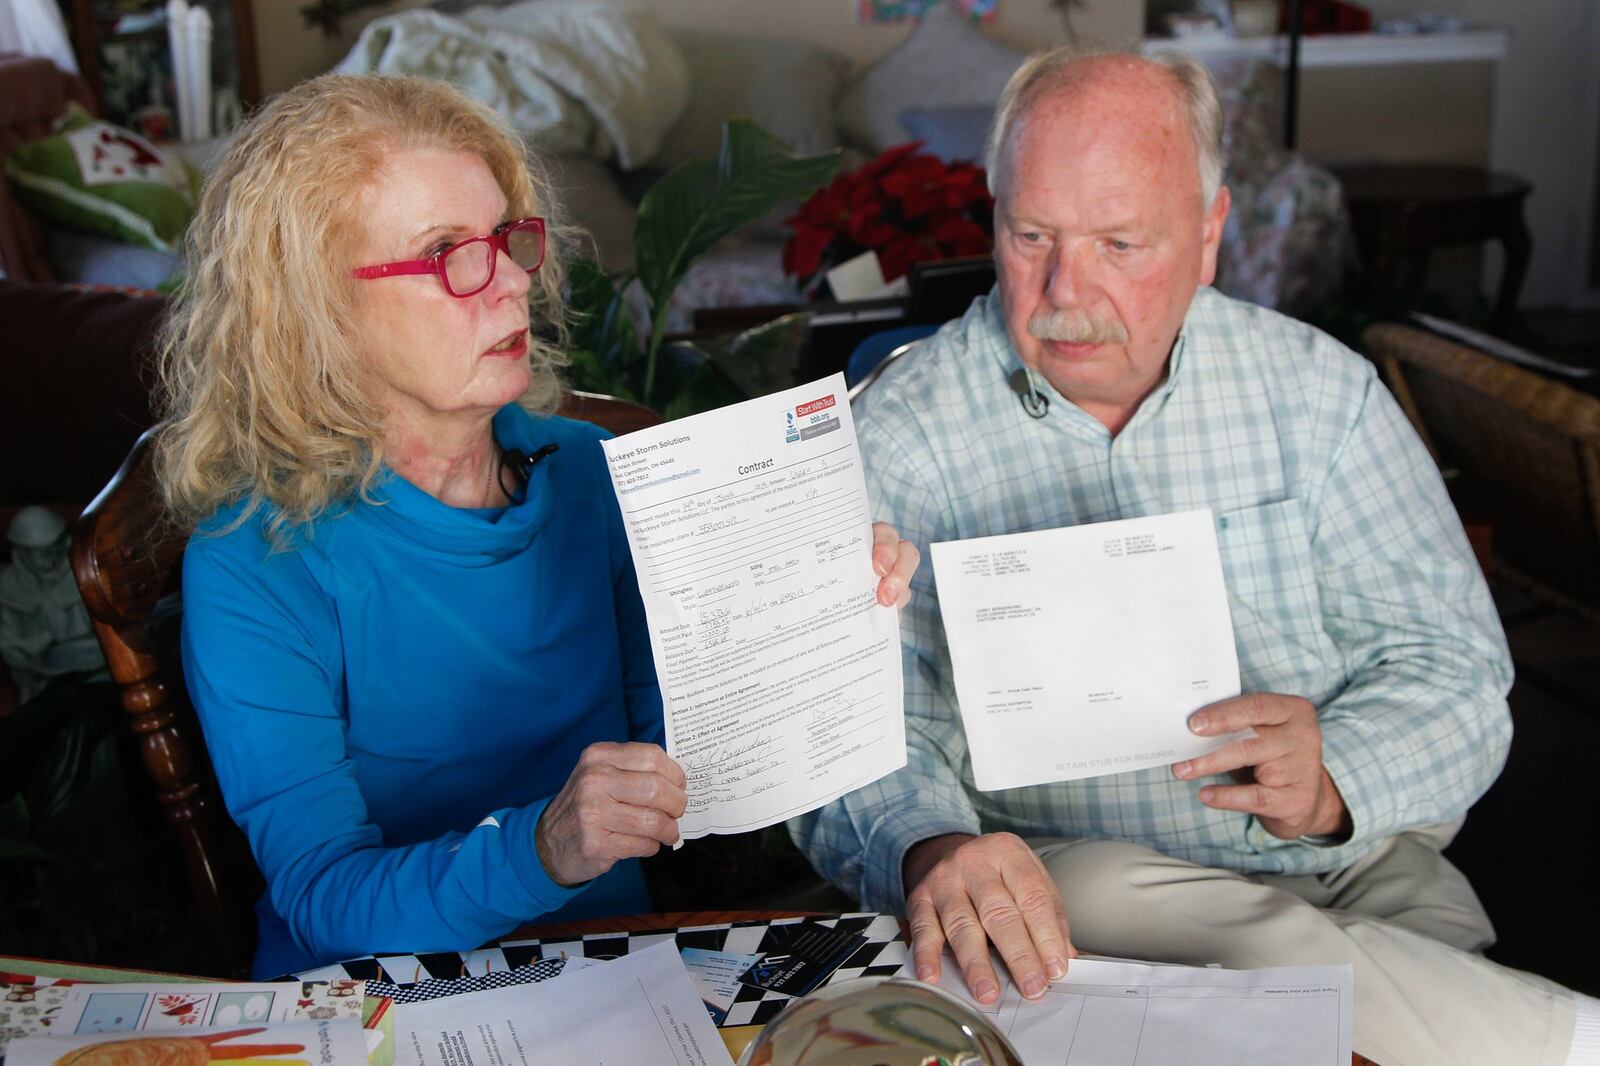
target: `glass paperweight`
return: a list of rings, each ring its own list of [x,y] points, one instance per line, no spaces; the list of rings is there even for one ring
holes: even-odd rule
[[[741,1057],[738,1066],[1022,1066],[1020,1057],[987,1019],[970,1005],[935,987],[906,979],[865,978],[822,987],[794,1004],[763,1028]]]

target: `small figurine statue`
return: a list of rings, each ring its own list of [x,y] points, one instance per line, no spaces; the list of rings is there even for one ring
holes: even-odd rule
[[[11,563],[0,567],[0,655],[16,681],[23,703],[39,693],[52,678],[71,673],[103,671],[104,660],[69,566],[67,524],[51,510],[33,505],[19,511],[6,531],[11,548]]]

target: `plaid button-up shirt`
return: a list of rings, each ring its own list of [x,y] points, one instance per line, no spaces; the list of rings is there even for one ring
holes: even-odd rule
[[[1045,418],[1030,418],[1006,382],[1021,363],[1007,337],[997,296],[991,295],[891,368],[858,399],[855,412],[874,511],[926,552],[930,543],[1210,507],[1214,513],[1244,689],[1304,696],[1319,709],[1326,765],[1353,818],[1354,837],[1339,845],[1272,837],[1253,816],[1205,807],[1195,797],[1204,781],[1179,781],[1165,768],[987,793],[975,789],[931,564],[920,566],[903,623],[908,766],[789,825],[798,843],[828,878],[873,909],[902,909],[901,863],[911,844],[947,832],[996,832],[1133,841],[1198,864],[1249,872],[1320,873],[1345,867],[1400,830],[1453,820],[1484,792],[1502,768],[1512,731],[1505,698],[1513,672],[1495,609],[1434,463],[1368,362],[1306,325],[1202,288],[1186,317],[1165,378],[1117,436],[1035,378],[1051,402]],[[1112,612],[1116,604],[1085,603],[1082,611]]]

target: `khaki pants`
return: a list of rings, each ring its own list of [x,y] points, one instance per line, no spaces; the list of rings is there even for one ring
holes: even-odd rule
[[[1573,1036],[1573,994],[1553,982],[1491,962],[1478,953],[1493,941],[1493,930],[1466,878],[1439,854],[1457,826],[1401,833],[1354,866],[1331,874],[1311,876],[1244,875],[1190,864],[1139,845],[1116,841],[1031,839],[1065,900],[1073,945],[1081,952],[1194,965],[1217,963],[1229,968],[1349,963],[1355,971],[1354,1047],[1383,1066],[1563,1065]]]

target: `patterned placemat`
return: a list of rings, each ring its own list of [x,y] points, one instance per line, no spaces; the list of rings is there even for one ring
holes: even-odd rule
[[[568,940],[508,940],[494,947],[468,952],[370,956],[302,972],[298,977],[305,980],[357,979],[369,981],[368,994],[392,994],[401,1002],[413,1002],[443,994],[543,980],[560,972],[548,963],[570,956],[598,959],[613,959],[673,938],[679,947],[750,954],[767,951],[772,928],[804,922],[804,918],[714,924],[648,931],[590,935]],[[893,976],[909,955],[894,915],[856,913],[821,919],[819,923],[861,934],[868,939],[825,983],[833,983],[865,976]],[[763,1024],[775,1017],[793,997],[749,986],[742,986],[730,1011],[719,1023],[722,1027]],[[374,992],[371,982],[385,982],[393,991]]]
[[[565,965],[565,959],[554,957],[506,970],[449,979],[428,978],[409,984],[398,984],[383,980],[367,980],[366,987],[368,996],[387,996],[397,1003],[416,1003],[486,989],[539,982],[558,976]]]

